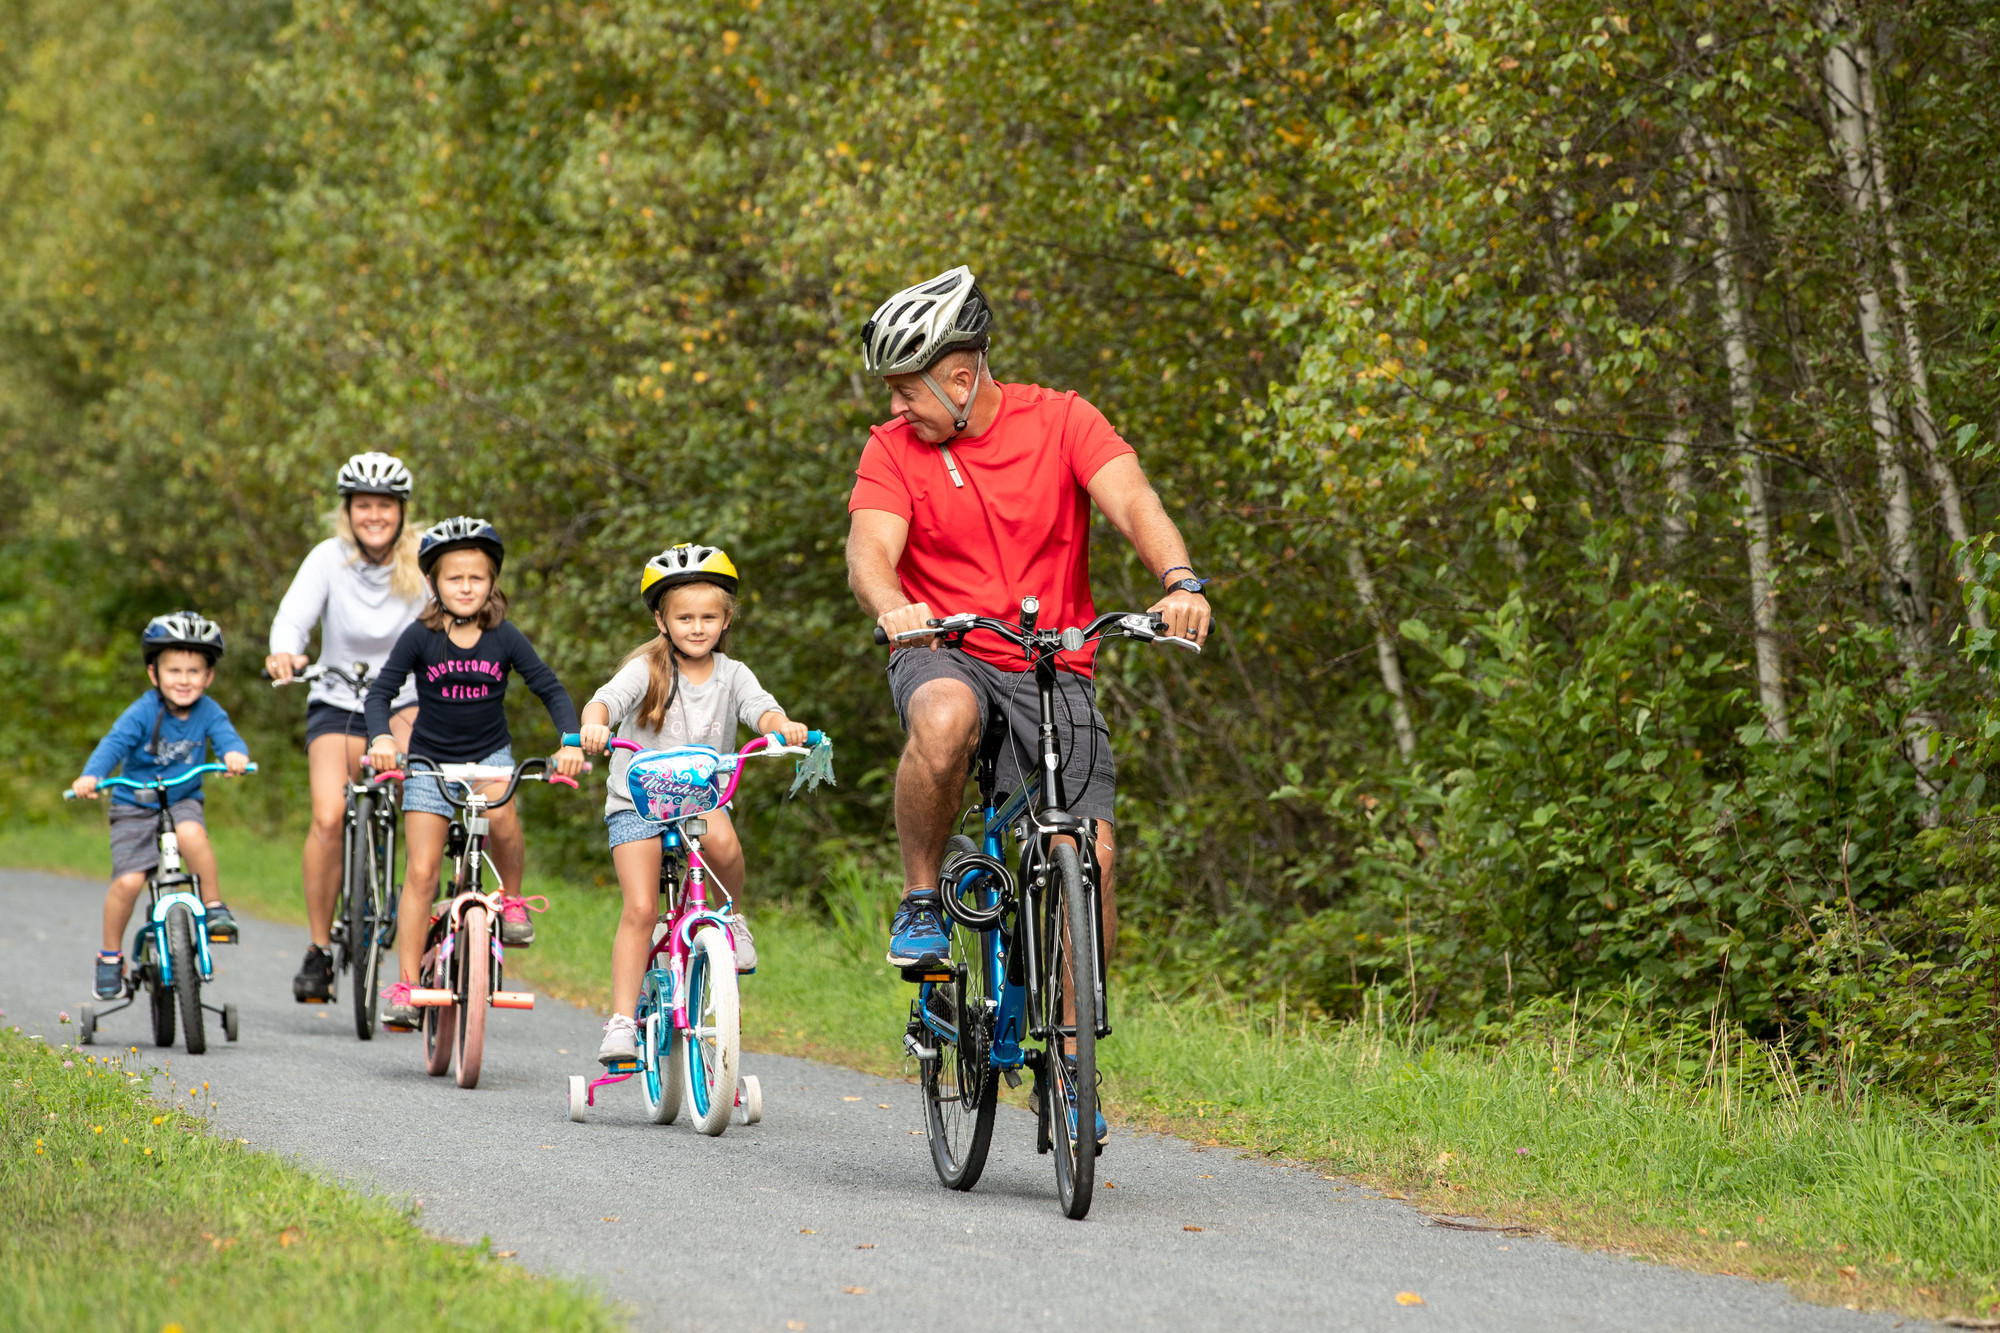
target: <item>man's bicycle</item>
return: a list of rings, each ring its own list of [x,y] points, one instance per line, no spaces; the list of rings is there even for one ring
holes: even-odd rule
[[[1040,629],[1038,598],[1023,598],[1019,625],[966,612],[931,620],[926,628],[895,635],[897,643],[936,637],[955,645],[975,630],[991,633],[1022,650],[1039,694],[1038,775],[1010,794],[996,791],[1000,746],[1012,740],[1004,715],[990,717],[973,766],[980,790],[981,840],[955,834],[947,843],[939,894],[951,927],[949,957],[929,955],[902,973],[919,986],[905,1031],[905,1049],[918,1060],[929,1144],[938,1177],[947,1188],[969,1191],[981,1176],[988,1155],[1000,1080],[1017,1087],[1023,1065],[1035,1073],[1038,1152],[1054,1153],[1059,1204],[1068,1218],[1082,1219],[1092,1206],[1098,1113],[1096,1041],[1110,1034],[1100,883],[1094,821],[1069,813],[1064,782],[1055,657],[1107,638],[1126,637],[1201,651],[1193,641],[1165,635],[1163,617],[1149,613],[1106,613],[1083,628]],[[1006,864],[1011,842],[1018,869]],[[876,644],[890,642],[878,626]]]
[[[504,951],[495,928],[502,909],[500,886],[484,887],[491,862],[484,849],[491,829],[485,812],[508,805],[524,780],[540,780],[576,788],[576,781],[553,771],[553,759],[532,755],[510,768],[472,764],[438,764],[423,756],[408,755],[401,769],[377,775],[377,781],[432,781],[463,817],[452,822],[447,837],[447,852],[453,859],[452,881],[443,899],[434,904],[417,984],[411,988],[411,1004],[424,1010],[422,1027],[426,1069],[433,1077],[452,1071],[460,1088],[476,1088],[481,1073],[487,1009],[533,1009],[533,993],[504,990]],[[500,797],[487,798],[482,786],[502,779],[508,783]]]
[[[785,746],[781,736],[759,736],[730,756],[703,745],[650,751],[628,740],[613,739],[611,747],[634,752],[626,770],[626,785],[641,816],[668,826],[662,836],[660,933],[650,954],[636,1013],[638,1057],[609,1066],[601,1078],[569,1077],[569,1118],[581,1124],[599,1088],[638,1077],[648,1120],[658,1124],[673,1124],[685,1103],[695,1128],[711,1136],[723,1134],[739,1106],[748,1125],[761,1121],[762,1090],[755,1075],[737,1076],[740,1057],[740,1007],[731,916],[734,902],[721,882],[710,878],[701,857],[700,840],[708,832],[704,815],[733,800],[747,757],[789,754],[803,757],[793,789],[832,780],[831,741],[810,730],[807,747]],[[713,909],[706,898],[710,883],[722,892],[723,906]],[[569,734],[562,744],[581,745],[580,734]]]
[[[134,937],[123,1002],[101,1012],[86,1003],[79,1012],[79,1043],[93,1045],[99,1021],[134,1004],[142,989],[148,992],[155,1044],[166,1048],[175,1042],[177,1006],[187,1053],[200,1055],[206,1051],[205,1011],[221,1017],[226,1040],[236,1042],[240,1032],[236,1005],[210,1006],[201,1001],[201,986],[213,977],[205,908],[197,877],[183,866],[168,789],[209,773],[229,774],[221,763],[202,763],[177,776],[148,783],[122,777],[104,778],[97,789],[116,787],[156,793],[159,864],[147,875],[148,910]],[[76,793],[65,789],[63,799],[74,799]],[[253,762],[244,771],[256,772]]]
[[[394,946],[397,901],[401,888],[394,883],[397,804],[393,785],[364,773],[363,778],[346,783],[340,890],[331,929],[335,965],[329,999],[337,1003],[339,975],[344,970],[353,973],[353,1014],[358,1038],[369,1041],[375,1033],[379,1011],[379,980],[382,963]],[[359,696],[367,693],[371,668],[364,660],[347,669],[316,663],[293,675],[292,682],[309,683],[328,674],[348,684]],[[274,688],[288,682],[273,682]]]

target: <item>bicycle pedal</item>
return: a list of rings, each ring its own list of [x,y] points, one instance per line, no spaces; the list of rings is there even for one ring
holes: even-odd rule
[[[640,1065],[637,1059],[631,1060],[618,1060],[602,1066],[605,1073],[614,1075],[621,1074],[635,1074],[640,1072]]]
[[[936,954],[926,954],[915,963],[901,967],[901,976],[907,982],[913,983],[936,982],[949,982],[955,979],[955,972],[949,959],[940,959]]]
[[[1018,1070],[1011,1068],[1003,1069],[1003,1077],[1010,1089],[1018,1089],[1023,1082]]]

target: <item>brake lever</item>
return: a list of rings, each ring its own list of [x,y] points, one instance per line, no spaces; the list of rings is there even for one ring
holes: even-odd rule
[[[1161,635],[1154,638],[1152,642],[1164,645],[1171,645],[1189,650],[1198,655],[1202,653],[1202,647],[1196,642],[1182,637]]]

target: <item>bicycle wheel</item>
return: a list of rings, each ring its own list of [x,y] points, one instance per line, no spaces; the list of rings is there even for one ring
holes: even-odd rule
[[[957,981],[932,984],[924,1001],[927,1035],[938,1056],[919,1063],[927,1136],[935,1169],[942,1184],[953,1190],[971,1190],[980,1178],[987,1159],[997,1104],[998,1075],[991,1065],[992,1024],[998,1009],[997,980],[986,935],[951,921],[952,957],[959,962]],[[944,866],[978,848],[967,838],[955,835],[947,844]]]
[[[1095,966],[1091,918],[1076,851],[1064,843],[1051,849],[1052,880],[1039,913],[1042,933],[1044,1023],[1049,1033],[1041,1083],[1056,1169],[1059,1201],[1066,1216],[1080,1221],[1091,1208],[1096,1153]],[[1073,1056],[1064,1058],[1065,1037],[1072,1042]],[[1074,1022],[1066,1021],[1065,1010],[1074,1013]]]
[[[354,831],[349,846],[350,857],[358,854],[358,861],[352,859],[343,877],[348,882],[346,950],[354,988],[353,1002],[356,1033],[359,1040],[371,1040],[375,1032],[379,1007],[378,982],[380,958],[377,936],[383,908],[375,846],[374,798],[370,795],[356,797]]]
[[[719,1136],[728,1128],[734,1107],[740,1051],[738,992],[733,951],[724,932],[710,925],[696,935],[688,969],[688,1015],[691,1029],[681,1037],[693,1125],[706,1135]]]
[[[149,925],[142,929],[135,938],[133,951],[135,966],[148,993],[148,1002],[155,1044],[161,1047],[172,1047],[176,1038],[175,998],[170,987],[162,983],[155,953],[155,933]]]
[[[199,959],[195,944],[192,914],[186,906],[176,905],[169,909],[167,923],[170,966],[187,1052],[191,1055],[204,1053],[206,1048],[204,1020],[200,999]]]
[[[671,1124],[677,1119],[685,1097],[686,1081],[681,1048],[681,1035],[674,1026],[671,1005],[656,970],[648,974],[642,993],[637,1020],[642,1068],[639,1077],[643,1099],[648,1118],[654,1124]]]
[[[475,903],[467,906],[462,916],[458,942],[458,965],[464,982],[458,991],[455,1073],[459,1087],[470,1089],[477,1087],[483,1054],[483,1040],[491,990],[492,958],[491,922],[486,907]]]

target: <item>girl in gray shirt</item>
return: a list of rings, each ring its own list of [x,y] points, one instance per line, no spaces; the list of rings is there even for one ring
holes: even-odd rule
[[[632,652],[616,675],[593,695],[582,711],[581,739],[585,751],[603,753],[613,734],[652,750],[700,744],[726,753],[734,750],[738,724],[783,736],[788,745],[804,744],[808,727],[789,718],[748,667],[721,652],[736,608],[737,573],[726,554],[714,547],[681,544],[646,562],[640,590],[660,634]],[[611,852],[625,902],[613,949],[613,1010],[598,1057],[607,1064],[636,1057],[635,1013],[658,910],[663,825],[641,818],[628,795],[624,779],[630,752],[618,750],[611,759],[605,815]],[[739,973],[756,970],[755,946],[740,910],[744,879],[744,853],[726,809],[706,814],[701,858],[740,906],[732,922]]]

